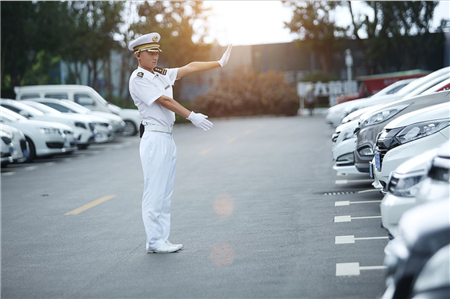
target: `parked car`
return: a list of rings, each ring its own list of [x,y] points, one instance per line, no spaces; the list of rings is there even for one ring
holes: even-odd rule
[[[358,120],[354,120],[354,121],[340,125],[336,130],[336,132],[332,137],[333,144],[332,151],[332,157],[335,164],[332,168],[339,173],[346,174],[357,174],[359,173],[355,167],[354,162],[354,150],[356,142],[356,135],[353,133],[358,124]]]
[[[32,99],[28,99],[25,101],[32,101],[40,103],[45,105],[58,111],[62,113],[73,113],[85,115],[90,115],[99,116],[108,119],[111,123],[113,130],[114,135],[121,135],[124,130],[126,125],[124,121],[117,115],[110,113],[103,112],[99,111],[93,111],[78,104],[74,102],[67,100],[54,99],[48,98],[36,98]]]
[[[25,161],[30,162],[37,157],[47,156],[57,154],[72,152],[76,149],[76,139],[73,130],[68,126],[59,123],[35,120],[30,120],[6,108],[0,107],[0,112],[1,116],[0,121],[2,124],[6,124],[21,130],[25,136],[28,146],[29,154]]]
[[[382,200],[380,206],[382,221],[382,226],[387,229],[390,235],[394,237],[398,235],[397,230],[399,221],[402,215],[408,210],[419,204],[416,199],[416,195],[427,175],[433,159],[437,154],[440,148],[438,147],[427,151],[402,163],[399,167],[397,167],[388,180],[386,193]],[[448,148],[448,141],[446,144]]]
[[[91,144],[95,142],[95,124],[87,117],[81,116],[70,116],[64,115],[60,113],[56,114],[46,114],[38,110],[16,100],[0,99],[0,105],[17,113],[29,119],[46,121],[55,122],[61,123],[71,127],[78,139],[77,143],[78,149],[85,149]]]
[[[442,294],[442,288],[448,290],[449,286],[448,267],[435,267],[430,269],[431,264],[437,266],[432,262],[437,253],[440,258],[443,247],[444,249],[443,259],[438,258],[445,266],[449,257],[444,255],[448,252],[447,246],[450,244],[450,219],[449,215],[450,205],[450,199],[446,199],[439,201],[426,204],[416,207],[406,212],[401,219],[399,225],[399,235],[388,243],[385,249],[385,259],[384,263],[387,267],[387,272],[386,281],[387,289],[381,298],[386,299],[423,298],[444,298],[448,297],[448,293],[443,297],[420,297],[419,293],[431,292],[437,294]]]
[[[356,131],[357,140],[354,154],[355,156],[355,165],[359,172],[369,173],[369,163],[373,158],[373,149],[377,135],[381,132],[387,123],[401,116],[410,112],[434,105],[449,102],[450,100],[450,91],[440,91],[410,98],[402,99],[389,104],[384,105],[374,111],[367,112],[360,117],[359,125]],[[447,82],[450,83],[450,78]]]
[[[95,138],[94,136],[95,143],[103,143],[114,140],[114,135],[111,123],[108,119],[101,117],[93,115],[85,115],[89,118],[89,122],[94,124]],[[57,115],[62,116],[64,115],[57,110],[43,104],[33,101],[25,100],[20,102],[23,103],[42,112],[47,115]],[[68,113],[63,116],[67,116],[70,118],[72,116],[77,116],[80,114],[74,113]]]
[[[14,150],[14,147],[12,143],[12,135],[11,135],[7,132],[6,132],[2,129],[0,129],[0,144],[1,162],[1,166],[3,167],[9,163],[13,162],[12,158],[12,154]]]
[[[27,157],[29,153],[29,151],[25,136],[21,130],[15,128],[4,123],[2,123],[1,126],[1,130],[7,132],[11,137],[12,142],[11,143],[13,147],[13,151],[11,155],[12,162],[23,162]]]
[[[123,109],[109,103],[91,87],[82,85],[38,85],[34,86],[29,86],[13,87],[16,94],[16,100],[22,100],[36,98],[49,98],[64,99],[72,101],[94,111],[100,111],[108,113],[113,113],[120,116],[126,124],[123,134],[127,136],[136,135],[142,119],[137,109]]]
[[[450,103],[446,103],[436,105],[405,114],[388,123],[380,134],[376,142],[376,147],[373,160],[370,165],[370,175],[375,178],[374,187],[385,192],[390,173],[405,161],[427,150],[440,146],[450,138]]]
[[[450,78],[450,67],[446,67],[421,78],[415,80],[400,90],[400,91],[393,95],[389,95],[377,97],[368,101],[359,100],[353,101],[347,106],[345,108],[343,114],[342,119],[346,116],[352,112],[360,109],[365,107],[372,106],[378,104],[385,104],[390,103],[396,101],[400,99],[404,99],[412,97],[419,95],[424,92],[436,85],[449,78]]]
[[[339,126],[342,123],[343,115],[345,108],[351,104],[350,102],[344,102],[331,107],[327,110],[326,117],[326,122],[335,127]],[[402,88],[406,86],[410,83],[416,79],[408,79],[406,80],[402,80],[394,83],[386,87],[377,93],[370,97],[361,99],[362,100],[366,100],[376,98],[381,96],[392,95],[398,93]]]

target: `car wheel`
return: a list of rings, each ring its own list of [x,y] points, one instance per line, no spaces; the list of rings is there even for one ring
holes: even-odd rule
[[[35,146],[33,142],[29,137],[25,137],[28,145],[29,151],[29,156],[23,161],[28,163],[33,161],[36,156],[36,151]]]
[[[125,120],[125,125],[126,123],[124,130],[122,134],[124,136],[133,136],[137,134],[137,129],[135,125],[132,121],[128,120]]]

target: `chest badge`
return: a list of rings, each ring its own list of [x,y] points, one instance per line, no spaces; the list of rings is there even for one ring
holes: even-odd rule
[[[138,77],[142,78],[144,75],[144,73],[142,72],[138,72],[137,75]]]

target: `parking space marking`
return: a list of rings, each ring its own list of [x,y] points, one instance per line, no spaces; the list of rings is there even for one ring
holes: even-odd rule
[[[117,196],[115,195],[106,195],[81,207],[78,208],[64,214],[65,215],[76,215],[87,210],[100,204],[106,201],[115,197]]]
[[[211,148],[207,148],[209,149],[206,149],[200,152],[200,155],[205,155],[213,151],[215,149]]]
[[[235,137],[228,139],[227,142],[228,143],[230,144],[235,142],[237,139],[238,138]]]
[[[374,203],[381,203],[381,200],[375,200],[371,201],[337,201],[335,202],[335,206],[349,206],[351,204],[357,204]]]
[[[369,219],[378,219],[382,217],[380,216],[371,216],[355,217],[351,217],[351,215],[346,215],[342,216],[336,216],[334,217],[334,221],[335,223],[342,222],[351,222],[352,220]]]
[[[6,172],[1,174],[3,175],[1,176],[11,176],[15,174],[15,172]]]
[[[366,183],[373,182],[373,180],[371,179],[364,179],[360,180],[336,180],[335,183],[337,185],[339,185],[351,183]]]
[[[46,162],[45,165],[47,166],[51,166],[57,164],[54,162]]]
[[[37,166],[28,166],[30,167],[25,167],[24,170],[31,171],[37,169]]]
[[[379,237],[367,237],[355,238],[354,235],[349,235],[347,236],[336,236],[335,239],[335,244],[353,244],[356,242],[354,241],[367,240],[388,240],[388,238],[387,236]]]
[[[360,271],[369,270],[383,270],[387,268],[386,266],[362,266],[361,267],[359,263],[337,263],[336,266],[336,276],[358,276],[360,275]]]

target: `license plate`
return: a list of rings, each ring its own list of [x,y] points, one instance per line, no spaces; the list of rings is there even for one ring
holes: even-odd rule
[[[375,153],[375,166],[378,171],[381,171],[381,160],[380,153]]]
[[[369,172],[370,178],[374,179],[372,178],[374,178],[373,168],[373,164],[371,163],[369,163]]]

